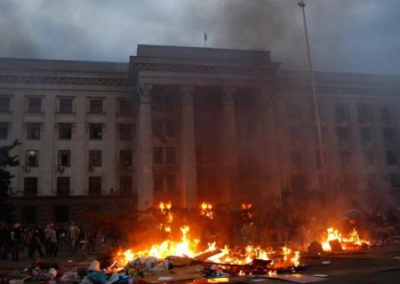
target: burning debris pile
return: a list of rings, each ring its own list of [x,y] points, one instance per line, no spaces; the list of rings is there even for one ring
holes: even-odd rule
[[[337,229],[331,228],[327,228],[327,234],[326,239],[322,243],[322,247],[323,251],[327,252],[347,250],[352,250],[359,249],[363,247],[367,247],[372,244],[367,240],[361,239],[355,227],[347,235],[343,235]]]
[[[108,268],[113,272],[119,272],[123,271],[129,275],[142,279],[148,282],[164,280],[161,282],[182,280],[182,278],[194,279],[204,277],[226,277],[250,275],[271,275],[281,272],[292,272],[300,268],[300,252],[292,249],[285,245],[277,248],[261,246],[253,243],[231,246],[227,244],[219,245],[216,241],[209,243],[204,243],[201,238],[196,237],[192,234],[190,225],[184,224],[179,227],[180,233],[179,238],[175,234],[176,227],[172,210],[172,204],[161,202],[159,206],[159,212],[163,217],[159,227],[160,232],[166,237],[162,241],[146,245],[141,248],[131,248],[116,252],[113,264]],[[215,218],[212,204],[204,202],[200,206],[198,213],[207,221]],[[243,219],[248,222],[248,226],[254,226],[252,204],[243,204],[240,212]]]

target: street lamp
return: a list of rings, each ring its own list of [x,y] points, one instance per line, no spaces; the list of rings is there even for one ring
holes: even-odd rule
[[[323,143],[321,129],[321,125],[319,108],[314,76],[312,60],[308,32],[305,13],[305,9],[306,5],[304,0],[300,0],[297,5],[302,9],[304,28],[308,60],[309,70],[310,81],[312,90],[314,110],[315,110],[315,119],[316,123],[318,140],[319,156],[324,187],[327,188],[327,179],[325,173],[325,165],[323,147]]]

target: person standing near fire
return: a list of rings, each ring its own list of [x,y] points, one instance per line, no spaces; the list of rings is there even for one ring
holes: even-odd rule
[[[76,222],[71,222],[71,224],[69,228],[69,235],[71,243],[71,253],[75,253],[76,252],[79,241],[79,236],[80,234],[78,226],[74,223]]]

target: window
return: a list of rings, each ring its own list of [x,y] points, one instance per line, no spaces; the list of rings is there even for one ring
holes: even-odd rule
[[[101,177],[89,177],[89,195],[101,195],[101,186],[102,182]]]
[[[154,120],[152,124],[153,134],[153,136],[158,137],[162,136],[163,134],[163,128],[162,121],[160,120]]]
[[[103,113],[103,100],[99,99],[91,99],[90,102],[90,113],[95,114],[99,114]]]
[[[173,110],[173,103],[171,98],[166,96],[160,96],[154,95],[152,98],[152,106],[153,110],[162,111],[168,111]]]
[[[89,136],[90,140],[101,140],[102,138],[102,134],[103,130],[102,128],[102,124],[90,124],[89,127]]]
[[[166,177],[167,191],[171,193],[175,192],[176,190],[176,175],[174,174],[168,174]]]
[[[365,164],[368,165],[374,165],[375,161],[375,156],[373,151],[366,151],[364,152],[364,156]]]
[[[0,97],[0,113],[6,113],[10,111],[10,98],[6,98],[2,97],[1,99]]]
[[[154,190],[155,192],[159,192],[164,190],[164,179],[162,174],[154,174]]]
[[[40,123],[27,123],[27,140],[39,140],[40,138],[40,127],[41,129]]]
[[[120,179],[120,194],[123,195],[131,195],[132,193],[132,177],[130,176],[121,176]]]
[[[175,134],[175,129],[173,121],[167,120],[154,120],[152,125],[153,131],[153,135],[156,137],[166,136],[167,137],[173,137]]]
[[[350,128],[346,127],[338,127],[337,130],[337,134],[339,143],[346,143],[350,142]]]
[[[71,150],[58,150],[58,166],[69,167],[70,167],[71,163]]]
[[[133,125],[131,124],[120,124],[119,127],[119,136],[121,141],[131,141],[133,137]]]
[[[399,188],[400,186],[400,177],[399,173],[390,173],[390,183],[392,188]]]
[[[299,142],[299,141],[301,137],[301,130],[299,128],[295,127],[289,127],[287,129],[289,140],[291,143],[295,143]]]
[[[25,162],[25,166],[32,167],[38,167],[39,165],[39,151],[37,150],[27,150],[26,153]]]
[[[390,107],[388,106],[383,106],[380,111],[380,117],[382,122],[387,123],[391,123],[392,121],[392,112]]]
[[[25,177],[24,180],[24,196],[35,196],[37,195],[38,187],[38,178],[36,177]]]
[[[387,151],[386,154],[387,160],[387,164],[390,165],[397,165],[397,156],[395,152],[391,151]]]
[[[302,190],[306,189],[306,179],[305,175],[301,174],[294,174],[293,176],[292,174],[291,183],[292,189],[298,190]]]
[[[163,164],[164,161],[163,156],[163,148],[161,147],[154,147],[153,150],[153,160],[154,164]]]
[[[131,167],[132,165],[132,151],[130,150],[121,150],[120,153],[120,166],[123,167]]]
[[[167,147],[166,150],[166,163],[169,164],[175,164],[176,160],[175,155],[175,148],[171,147]]]
[[[61,114],[62,113],[69,114],[73,112],[73,99],[69,98],[62,98],[64,99],[60,99],[60,106],[59,110]]]
[[[36,222],[36,214],[37,208],[34,206],[26,206],[28,207],[24,207],[22,213],[22,219],[24,224],[35,224]]]
[[[70,177],[57,177],[57,196],[69,196],[70,194]]]
[[[70,221],[69,214],[70,208],[66,206],[57,206],[55,207],[54,208],[54,222],[57,223],[65,223]]]
[[[336,104],[334,110],[335,115],[335,119],[337,122],[348,121],[349,119],[349,110],[348,105],[342,104]]]
[[[341,167],[346,168],[344,167],[348,167],[351,162],[351,155],[349,151],[340,151],[340,161]]]
[[[300,111],[298,106],[294,104],[290,103],[287,103],[286,106],[286,117],[292,119],[301,117],[300,116]]]
[[[59,123],[59,139],[62,140],[71,140],[72,136],[72,124],[70,123]]]
[[[299,167],[301,167],[302,163],[302,157],[300,152],[296,151],[292,151],[291,154],[291,162],[292,166]]]
[[[6,122],[0,122],[0,139],[2,140],[6,140],[8,137],[8,123]]]
[[[120,101],[119,99],[119,113],[122,114],[127,115],[132,114],[132,105],[131,101],[121,99]]]
[[[372,120],[372,115],[371,106],[369,105],[358,105],[357,107],[358,119],[359,123],[371,122]]]
[[[383,129],[384,143],[386,144],[390,144],[395,142],[395,130],[392,128],[385,128]]]
[[[102,166],[102,151],[100,150],[89,150],[89,166],[100,167]]]
[[[372,128],[366,127],[360,129],[360,132],[362,143],[367,144],[372,142]]]
[[[28,101],[28,112],[31,113],[39,113],[41,112],[42,100],[41,98],[29,98]]]

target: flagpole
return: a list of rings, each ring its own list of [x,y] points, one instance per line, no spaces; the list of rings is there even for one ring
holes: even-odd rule
[[[204,30],[204,48],[206,48],[206,43],[208,38],[206,33]]]

